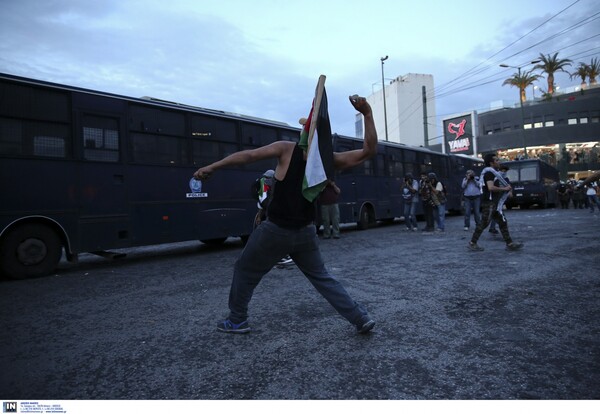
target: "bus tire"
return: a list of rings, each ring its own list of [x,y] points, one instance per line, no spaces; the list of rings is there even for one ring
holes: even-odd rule
[[[2,239],[0,247],[0,273],[12,279],[23,279],[48,275],[55,270],[59,262],[62,252],[62,245],[59,236],[50,227],[40,224],[31,223],[19,226],[12,230]]]
[[[369,228],[374,224],[375,220],[372,210],[367,206],[363,206],[360,213],[359,220],[357,224],[359,230],[365,230]]]

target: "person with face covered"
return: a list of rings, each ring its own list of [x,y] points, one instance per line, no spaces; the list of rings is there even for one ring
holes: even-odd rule
[[[198,169],[194,174],[195,179],[207,180],[220,169],[267,159],[276,159],[274,192],[268,208],[267,218],[251,235],[240,257],[236,262],[229,297],[229,316],[217,325],[217,331],[238,334],[250,332],[248,317],[248,308],[255,288],[281,257],[289,254],[297,266],[321,295],[332,305],[335,310],[355,327],[358,333],[367,333],[376,325],[364,308],[351,297],[343,286],[325,267],[320,251],[315,224],[315,202],[308,201],[302,194],[302,185],[305,173],[307,154],[306,146],[288,141],[278,141],[259,148],[234,153],[216,162]],[[377,135],[370,106],[364,97],[350,96],[351,105],[364,116],[364,141],[361,149],[333,153],[333,165],[336,170],[351,168],[373,157],[377,151]]]

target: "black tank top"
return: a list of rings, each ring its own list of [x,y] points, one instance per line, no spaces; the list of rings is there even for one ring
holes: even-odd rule
[[[304,198],[302,194],[302,185],[304,177],[306,164],[303,155],[303,151],[297,144],[293,151],[285,178],[281,181],[275,180],[275,182],[272,199],[268,208],[268,216],[269,220],[282,227],[287,228],[301,228],[314,222],[315,218],[315,205]]]

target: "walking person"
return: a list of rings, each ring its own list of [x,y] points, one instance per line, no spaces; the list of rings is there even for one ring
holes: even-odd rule
[[[588,186],[587,187],[586,194],[587,196],[590,209],[590,213],[594,213],[594,206],[598,207],[597,208],[600,213],[600,202],[597,195],[596,189],[592,182],[586,185]]]
[[[473,170],[468,170],[465,177],[463,178],[461,186],[463,191],[464,217],[464,230],[469,232],[471,213],[474,215],[475,226],[479,225],[481,221],[480,211],[481,205],[481,184],[478,177],[476,177]]]
[[[219,169],[273,158],[277,159],[275,174],[275,190],[268,208],[267,219],[251,235],[240,257],[236,262],[229,297],[229,317],[217,326],[218,331],[229,333],[246,333],[250,331],[248,320],[248,307],[255,289],[263,277],[281,257],[289,254],[295,263],[321,295],[333,306],[335,310],[357,328],[358,333],[366,333],[376,325],[365,309],[352,298],[341,283],[326,270],[321,254],[315,224],[315,203],[304,198],[302,191],[306,165],[307,153],[305,142],[278,141],[259,148],[234,153],[216,162],[198,169],[194,174],[195,179],[206,180]],[[333,153],[333,165],[336,170],[351,168],[373,157],[377,151],[377,135],[370,106],[364,98],[355,95],[349,98],[354,108],[364,116],[364,137],[362,149]]]
[[[411,173],[407,173],[404,178],[404,182],[402,188],[402,195],[404,202],[404,211],[403,213],[406,226],[408,231],[417,231],[418,227],[416,219],[416,207],[419,200],[418,194],[419,190],[419,184],[417,180],[413,179],[413,175]]]
[[[326,240],[330,238],[339,239],[340,237],[340,230],[339,221],[340,215],[339,210],[338,199],[341,192],[340,188],[336,184],[333,180],[328,180],[327,184],[320,196],[321,212],[321,218],[323,226],[323,236]]]
[[[508,228],[508,224],[502,209],[505,202],[512,188],[505,180],[498,170],[500,166],[499,161],[495,153],[485,154],[484,161],[485,168],[482,171],[480,180],[482,183],[482,219],[480,223],[476,228],[468,245],[468,248],[473,251],[481,251],[485,250],[476,243],[483,232],[488,226],[491,219],[496,221],[506,245],[507,250],[519,250],[524,244],[512,241]]]
[[[446,192],[444,185],[438,179],[435,173],[431,172],[428,176],[432,189],[432,198],[434,201],[434,208],[433,206],[434,217],[437,224],[437,230],[440,232],[445,232],[445,226],[446,202],[447,201]]]
[[[509,168],[507,165],[501,165],[500,168],[500,173],[506,182],[507,184],[512,186],[512,184],[508,178],[507,175]],[[496,221],[491,219],[490,218],[490,223],[489,232],[494,235],[496,235],[500,232],[496,229]],[[513,194],[512,189],[511,190],[508,194],[508,198],[512,198]]]

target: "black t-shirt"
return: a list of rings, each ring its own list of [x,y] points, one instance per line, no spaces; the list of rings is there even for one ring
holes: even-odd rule
[[[315,218],[315,205],[302,196],[302,185],[304,177],[306,162],[303,158],[303,150],[297,145],[295,146],[285,178],[281,181],[275,180],[271,201],[268,208],[268,214],[269,220],[282,227],[289,228],[301,228],[314,222]]]

